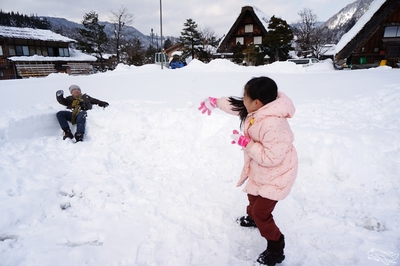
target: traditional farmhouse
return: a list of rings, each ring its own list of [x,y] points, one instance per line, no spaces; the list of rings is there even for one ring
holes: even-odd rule
[[[182,46],[178,43],[177,43],[173,45],[172,45],[169,47],[165,49],[165,53],[167,54],[167,58],[170,59],[172,58],[174,54],[179,53],[177,54],[181,54],[183,49],[182,50]]]
[[[375,0],[371,4],[369,9],[359,20],[348,33],[343,36],[336,47],[335,61],[335,65],[339,68],[349,67],[353,68],[364,68],[373,67],[386,64],[393,67],[400,67],[400,0]]]
[[[84,54],[76,50],[70,48],[69,45],[77,41],[60,35],[48,30],[43,30],[37,29],[0,26],[0,80],[5,79],[9,79],[33,77],[41,77],[46,76],[52,73],[64,72],[70,74],[89,74],[92,69],[91,63],[97,60],[96,57]]]
[[[232,58],[236,46],[239,44],[245,47],[247,47],[252,44],[257,45],[261,45],[264,37],[266,36],[267,32],[268,25],[270,18],[265,15],[261,10],[256,7],[248,6],[243,6],[240,14],[231,28],[220,43],[217,49],[217,56],[225,58]]]

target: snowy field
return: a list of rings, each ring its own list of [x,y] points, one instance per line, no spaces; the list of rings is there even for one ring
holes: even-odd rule
[[[256,229],[242,228],[236,224],[236,218],[245,215],[247,195],[235,186],[240,174],[243,161],[241,147],[231,144],[230,133],[239,127],[239,119],[216,109],[211,116],[203,115],[196,109],[205,97],[242,96],[244,84],[252,77],[265,75],[274,79],[278,85],[294,102],[298,112],[289,120],[295,135],[295,143],[299,156],[299,175],[290,195],[278,204],[273,215],[286,238],[285,259],[281,266],[312,265],[400,265],[400,239],[400,70],[383,67],[368,70],[334,71],[330,60],[307,68],[284,62],[258,67],[241,67],[224,60],[216,60],[206,65],[194,59],[186,68],[173,70],[153,65],[138,67],[119,66],[116,71],[86,76],[70,76],[63,74],[53,74],[46,78],[0,81],[0,214],[0,266],[145,265],[151,266],[222,265],[252,265],[267,244]],[[55,92],[62,88],[67,96],[70,84],[78,84],[86,94],[111,103],[107,109],[96,107],[88,113],[86,139],[76,145],[70,140],[64,140],[54,113],[65,108],[55,100]]]

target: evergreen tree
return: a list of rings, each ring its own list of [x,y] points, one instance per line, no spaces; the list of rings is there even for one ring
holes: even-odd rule
[[[123,48],[122,52],[125,58],[126,64],[131,65],[140,66],[144,64],[146,60],[145,53],[146,53],[144,48],[140,40],[136,35],[132,40],[128,42],[130,44]]]
[[[155,53],[159,52],[157,48],[153,45],[151,43],[147,49],[146,48],[144,64],[153,64],[155,59]]]
[[[173,45],[171,39],[169,38],[167,38],[164,43],[164,49],[166,49],[172,46]]]
[[[244,48],[242,52],[246,60],[245,60],[248,64],[250,66],[255,66],[263,64],[263,59],[262,61],[263,55],[264,54],[260,53],[260,48],[258,45],[254,45],[253,43]]]
[[[97,55],[101,63],[101,67],[104,72],[103,54],[104,54],[106,50],[106,46],[108,42],[108,38],[104,30],[105,25],[100,25],[98,19],[98,14],[94,11],[85,14],[83,18],[82,25],[83,23],[84,28],[78,30],[82,38],[78,42],[78,46],[82,51],[90,54],[93,53]]]
[[[183,48],[182,58],[186,58],[190,56],[191,54],[192,58],[194,58],[196,53],[197,55],[201,52],[200,51],[197,46],[201,44],[201,37],[199,32],[197,29],[198,25],[191,19],[189,18],[184,24],[184,28],[181,34],[179,41],[181,45]]]
[[[266,54],[267,54],[275,61],[286,60],[289,55],[289,51],[294,49],[290,46],[293,40],[293,33],[290,27],[285,20],[272,16],[269,23],[268,30],[267,34],[263,41],[263,46]]]
[[[207,50],[202,47],[198,47],[197,56],[198,54],[198,60],[199,60],[203,62],[207,63],[211,61],[211,56],[210,52],[207,51]]]
[[[233,52],[233,56],[232,60],[234,63],[241,64],[243,63],[244,57],[243,51],[245,47],[245,46],[240,44],[240,42],[239,41],[235,47],[234,45]]]
[[[39,29],[50,29],[51,27],[51,23],[45,18],[41,18],[34,15],[26,16],[28,15],[23,15],[18,13],[10,12],[6,13],[1,10],[0,11],[0,25],[5,26],[19,27],[23,27]]]

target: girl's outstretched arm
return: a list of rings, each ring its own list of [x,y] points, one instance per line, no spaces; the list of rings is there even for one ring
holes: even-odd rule
[[[201,102],[199,107],[198,110],[200,110],[203,114],[208,113],[206,114],[211,115],[212,111],[216,108],[218,108],[225,112],[229,114],[235,115],[239,115],[240,114],[236,111],[231,110],[233,107],[230,102],[228,97],[217,98],[209,97],[208,98]]]

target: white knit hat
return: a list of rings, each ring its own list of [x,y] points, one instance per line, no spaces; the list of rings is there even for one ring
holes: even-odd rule
[[[70,93],[72,93],[72,91],[76,89],[81,90],[79,86],[75,85],[71,85],[69,88]]]

